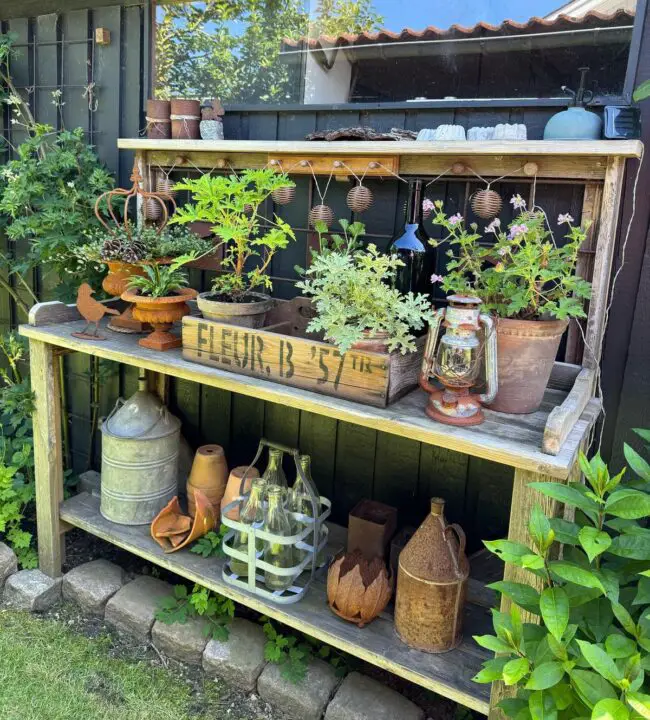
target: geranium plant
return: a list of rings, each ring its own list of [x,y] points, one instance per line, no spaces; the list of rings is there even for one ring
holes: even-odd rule
[[[436,213],[432,221],[447,230],[448,234],[443,241],[450,244],[446,274],[439,279],[442,287],[448,293],[477,295],[482,301],[485,308],[494,311],[498,316],[527,320],[554,318],[585,317],[583,301],[590,297],[591,284],[575,274],[578,252],[586,236],[586,229],[576,225],[569,214],[559,215],[558,224],[567,227],[563,244],[556,243],[543,211],[536,209],[528,210],[522,196],[516,195],[510,200],[518,214],[505,230],[497,217],[485,228],[486,238],[479,232],[476,223],[467,227],[462,217],[458,214],[448,217],[444,212],[440,201],[435,203]],[[442,241],[430,240],[435,247]]]
[[[396,257],[380,253],[374,244],[369,244],[365,250],[359,250],[357,239],[366,229],[359,222],[352,226],[341,221],[345,236],[338,236],[333,249],[321,244],[322,251],[314,254],[310,267],[304,271],[304,279],[296,284],[304,294],[312,297],[316,314],[307,327],[308,332],[323,332],[326,339],[336,344],[343,354],[354,344],[370,336],[387,334],[386,343],[390,352],[397,350],[403,353],[415,350],[415,338],[412,331],[421,329],[433,317],[429,301],[424,295],[403,294],[391,286],[397,270],[404,263]]]
[[[211,289],[219,299],[236,302],[247,301],[247,294],[256,289],[272,290],[272,283],[267,274],[272,258],[277,251],[285,248],[296,237],[290,226],[276,215],[271,219],[262,215],[262,206],[275,190],[296,185],[284,174],[277,173],[270,169],[246,170],[239,175],[221,176],[203,175],[197,179],[188,179],[176,185],[176,189],[189,191],[192,195],[192,202],[179,209],[171,219],[172,223],[208,222],[224,248],[224,256],[221,265],[223,272],[215,278]]]
[[[529,521],[529,545],[502,539],[484,544],[506,562],[525,569],[538,579],[540,591],[525,583],[502,581],[491,586],[512,600],[510,613],[492,611],[495,634],[475,637],[481,646],[500,654],[496,659],[487,661],[474,680],[485,683],[502,680],[515,694],[499,703],[506,716],[520,720],[554,718],[558,720],[624,720],[650,717],[650,699],[645,674],[650,668],[650,529],[646,527],[650,511],[650,465],[637,453],[626,446],[626,456],[641,477],[636,481],[623,484],[624,471],[612,477],[598,454],[590,461],[582,454],[579,463],[588,483],[531,482],[531,488],[576,510],[576,522],[546,517],[539,507],[534,508]],[[522,621],[521,609],[540,617],[541,625]],[[648,441],[650,432],[638,431]],[[558,543],[563,543],[563,551],[558,553]]]

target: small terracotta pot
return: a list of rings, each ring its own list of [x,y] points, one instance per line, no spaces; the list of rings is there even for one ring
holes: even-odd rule
[[[221,501],[221,510],[223,514],[224,507],[235,500],[240,494],[249,492],[253,479],[259,478],[259,472],[256,467],[251,468],[246,477],[244,488],[240,493],[242,477],[249,466],[236,466],[230,473],[227,483],[225,492]],[[225,514],[229,519],[239,521],[239,508],[237,507]]]
[[[115,297],[120,297],[127,289],[130,278],[134,276],[144,276],[145,272],[141,266],[119,261],[106,261],[109,271],[102,283],[102,288],[109,294]],[[143,323],[134,319],[132,314],[133,306],[129,305],[118,317],[112,318],[107,327],[117,332],[130,333],[138,333],[147,331],[151,328]]]
[[[376,558],[369,563],[360,552],[356,552],[339,555],[329,568],[327,582],[327,594],[329,607],[340,617],[356,624],[361,628],[379,615],[385,608],[392,594],[391,583],[383,560]]]
[[[193,520],[183,513],[177,497],[174,497],[152,522],[151,527],[151,534],[153,538],[163,549],[166,554],[182,549],[218,526],[219,516],[215,508],[200,490],[195,492],[196,512]]]
[[[174,139],[200,139],[200,102],[196,100],[176,99],[171,101],[171,137]]]
[[[195,298],[197,293],[193,288],[181,288],[173,296],[154,298],[141,295],[138,290],[128,290],[122,294],[122,299],[127,302],[134,303],[133,317],[142,322],[149,323],[154,329],[154,333],[138,341],[140,346],[147,348],[162,351],[181,347],[182,341],[180,337],[174,335],[169,332],[174,322],[180,321],[183,317],[191,312],[185,300]]]
[[[389,337],[388,332],[381,332],[373,334],[369,331],[365,329],[364,334],[364,339],[352,344],[351,349],[362,350],[370,352],[384,353],[388,353],[388,345],[387,341]]]
[[[535,412],[541,404],[550,376],[562,336],[568,325],[567,320],[548,320],[540,321],[499,318],[496,325],[497,344],[498,391],[495,400],[487,407],[498,412],[521,414]]]
[[[207,319],[248,328],[263,328],[267,312],[274,306],[274,301],[268,296],[261,293],[248,293],[261,299],[256,302],[240,303],[219,301],[210,299],[211,291],[198,295],[197,304],[203,316]]]
[[[193,517],[195,513],[195,507],[194,492],[198,490],[205,496],[214,507],[216,512],[220,512],[221,501],[225,492],[228,475],[228,468],[223,448],[215,444],[209,444],[197,448],[192,467],[187,483],[187,501],[189,514]]]
[[[169,139],[171,136],[171,122],[170,118],[171,108],[171,101],[150,99],[147,102],[147,137],[153,139]]]

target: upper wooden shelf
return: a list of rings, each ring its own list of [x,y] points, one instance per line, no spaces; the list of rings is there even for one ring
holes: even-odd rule
[[[55,303],[36,305],[39,313],[53,311],[61,316],[52,324],[20,326],[20,333],[30,339],[164,374],[322,415],[377,430],[501,463],[513,467],[562,479],[569,476],[580,447],[599,415],[600,400],[590,400],[556,455],[544,454],[541,449],[544,430],[549,414],[566,399],[566,391],[548,389],[541,409],[529,415],[509,415],[486,410],[486,422],[477,427],[454,427],[431,420],[425,415],[426,394],[419,389],[385,408],[378,408],[264,380],[224,371],[185,360],[180,350],[160,352],[140,347],[136,336],[113,333],[102,327],[103,341],[88,341],[73,337],[72,332],[83,330],[84,321],[66,321],[78,316],[74,307]]]
[[[233,153],[265,153],[345,155],[387,155],[414,156],[443,155],[451,157],[468,155],[479,156],[512,155],[604,157],[613,156],[636,158],[641,156],[643,144],[638,140],[621,141],[609,140],[583,141],[463,141],[441,142],[399,141],[277,141],[231,140],[214,141],[200,140],[158,140],[142,138],[119,138],[118,149],[155,151]]]
[[[408,141],[313,141],[262,141],[240,140],[207,141],[201,140],[157,140],[136,138],[118,140],[119,149],[136,151],[146,165],[163,167],[212,169],[235,168],[262,168],[278,160],[281,168],[289,173],[312,172],[300,167],[300,161],[309,160],[315,174],[326,175],[333,173],[344,176],[351,167],[354,174],[380,175],[389,177],[396,172],[402,175],[450,175],[475,179],[476,174],[487,177],[535,175],[539,178],[585,181],[603,180],[616,158],[639,158],[643,147],[641,141],[480,141],[430,142]]]

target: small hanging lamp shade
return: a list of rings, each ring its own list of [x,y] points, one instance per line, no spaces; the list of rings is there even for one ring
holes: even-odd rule
[[[144,215],[147,220],[159,220],[162,216],[162,209],[160,203],[157,199],[151,198],[146,198],[144,201]]]
[[[309,222],[312,227],[319,221],[324,222],[328,227],[334,222],[334,212],[328,205],[320,204],[312,208],[309,213]]]
[[[370,208],[374,199],[372,191],[361,184],[353,187],[347,194],[347,206],[353,211],[357,213],[362,213]]]
[[[470,200],[472,210],[474,214],[483,219],[492,219],[499,214],[503,205],[502,199],[498,193],[490,189],[483,189],[474,193]]]
[[[271,195],[274,202],[279,205],[286,205],[293,201],[295,197],[296,190],[295,186],[284,186],[272,191]]]

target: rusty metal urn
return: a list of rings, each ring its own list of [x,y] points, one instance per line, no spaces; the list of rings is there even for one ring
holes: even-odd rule
[[[400,639],[410,647],[430,653],[441,653],[449,651],[458,646],[462,639],[462,625],[469,565],[465,552],[465,534],[458,524],[447,525],[444,515],[444,500],[440,498],[431,498],[431,511],[399,556],[395,614],[395,627]]]

